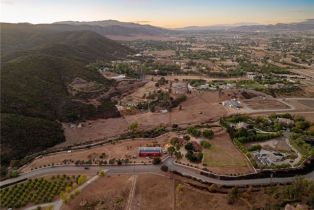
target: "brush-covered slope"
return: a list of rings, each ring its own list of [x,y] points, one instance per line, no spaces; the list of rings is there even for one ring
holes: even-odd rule
[[[1,141],[1,164],[6,167],[11,160],[20,159],[26,155],[44,149],[64,140],[62,128],[60,121],[78,121],[88,119],[102,118],[119,116],[119,113],[110,99],[102,99],[99,106],[83,102],[89,97],[88,91],[83,94],[73,95],[69,90],[70,85],[73,85],[73,81],[85,81],[87,85],[97,88],[93,93],[94,97],[107,91],[115,83],[101,76],[97,70],[86,67],[88,63],[96,61],[97,59],[106,60],[125,58],[132,50],[114,41],[108,39],[94,32],[84,31],[61,32],[32,30],[32,25],[23,25],[19,28],[19,24],[6,24],[1,29],[2,58],[1,77],[1,117],[1,139],[6,139]]]

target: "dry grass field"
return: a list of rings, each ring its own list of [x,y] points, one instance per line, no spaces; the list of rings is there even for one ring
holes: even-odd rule
[[[241,197],[231,204],[229,203],[228,194],[229,189],[219,187],[215,185],[216,193],[210,190],[213,186],[203,184],[178,176],[169,176],[169,174],[139,174],[135,175],[117,175],[106,177],[101,177],[97,180],[88,186],[76,197],[66,204],[62,206],[62,210],[92,210],[101,209],[120,210],[124,209],[141,210],[231,210],[248,210],[253,209],[253,206],[258,209],[266,206],[267,202],[273,202],[274,199],[270,196],[265,188],[252,190],[252,188],[243,189],[240,195]]]
[[[215,136],[210,142],[212,146],[210,149],[204,149],[203,151],[204,155],[203,162],[207,165],[206,168],[211,171],[218,174],[237,174],[253,172],[253,170],[247,159],[245,157],[234,145],[230,139],[229,135],[225,132]]]
[[[173,196],[174,195],[173,190],[174,186],[173,181],[167,177],[159,175],[149,174],[139,175],[135,188],[135,191],[131,207],[132,210],[168,210],[172,209],[174,199]]]
[[[61,209],[64,210],[71,210],[100,209],[121,210],[125,208],[130,190],[131,184],[130,175],[120,175],[122,176],[101,177],[97,180],[89,185],[76,197],[66,204],[63,205]]]
[[[204,92],[200,93],[193,93],[188,95],[187,100],[182,103],[182,111],[177,108],[173,109],[171,112],[165,113],[153,113],[149,112],[126,116],[125,117],[128,123],[137,122],[140,124],[142,129],[151,129],[156,127],[162,124],[167,126],[171,126],[172,124],[176,124],[180,125],[197,123],[204,122],[210,120],[218,120],[220,116],[222,116],[227,113],[225,109],[219,102],[221,101],[219,97],[218,92]]]
[[[81,123],[82,127],[78,127],[76,126],[72,127],[70,123],[63,123],[63,127],[65,136],[66,137],[66,141],[62,143],[57,145],[56,147],[62,147],[92,141],[108,138],[119,135],[128,131],[128,123],[125,119],[121,118],[111,118],[107,119],[101,119],[90,121],[88,121]]]

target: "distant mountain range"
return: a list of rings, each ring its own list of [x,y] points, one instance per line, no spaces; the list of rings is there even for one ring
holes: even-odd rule
[[[314,30],[314,19],[310,19],[305,21],[296,23],[285,23],[287,24],[280,23],[272,25],[264,25],[256,23],[220,24],[222,25],[202,26],[190,26],[182,28],[170,29],[144,24],[146,25],[129,22],[122,22],[115,20],[92,21],[88,22],[68,21],[57,22],[50,24],[30,24],[26,23],[14,24],[19,26],[20,29],[25,28],[31,29],[32,32],[41,31],[59,32],[72,31],[90,31],[95,32],[110,39],[121,40],[150,39],[158,39],[168,37],[172,37],[176,35],[181,35],[185,33],[219,31],[241,31],[248,32],[263,31],[267,32],[286,31],[307,31]],[[28,40],[26,44],[30,41]]]
[[[53,23],[54,27],[58,27],[66,28],[66,26],[76,26],[82,30],[90,30],[98,33],[104,36],[107,36],[111,38],[120,37],[122,36],[131,38],[132,37],[136,37],[143,36],[141,37],[163,36],[170,35],[176,32],[175,31],[163,28],[150,25],[143,25],[135,23],[129,22],[122,22],[115,20],[106,20],[102,21],[83,22],[73,21],[66,21]]]
[[[241,26],[251,26],[262,25],[258,23],[237,23],[235,24],[221,24],[205,26],[189,26],[181,28],[177,28],[174,30],[187,31],[196,31],[213,30],[224,30]]]
[[[303,31],[314,30],[314,19],[309,19],[304,21],[295,23],[282,23],[266,25],[257,23],[252,23],[250,22],[246,23],[228,24],[223,24],[207,26],[191,26],[180,28],[172,29],[168,29],[154,26],[150,25],[143,25],[135,23],[129,22],[122,22],[115,20],[93,21],[89,22],[67,21],[53,23],[52,25],[58,26],[65,29],[66,28],[70,29],[70,26],[76,26],[81,29],[86,30],[91,30],[100,34],[104,36],[109,36],[110,38],[121,37],[153,37],[172,36],[177,34],[181,34],[185,32],[210,31],[248,31],[246,32],[263,31],[267,32],[276,31]]]
[[[192,31],[196,32],[197,31],[236,31],[251,32],[262,31],[266,32],[285,31],[305,31],[314,30],[314,19],[309,19],[304,21],[295,23],[282,23],[266,25],[255,23],[243,23],[235,24],[223,25],[201,26],[193,26],[181,28],[178,28],[177,30],[190,32]]]

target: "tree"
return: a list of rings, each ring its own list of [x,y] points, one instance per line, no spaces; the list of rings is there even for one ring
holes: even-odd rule
[[[153,164],[155,165],[159,165],[161,163],[161,159],[158,157],[157,157],[153,159]]]
[[[205,141],[201,141],[201,146],[206,149],[210,149],[211,148],[211,144],[209,142]]]
[[[179,138],[177,137],[173,137],[170,142],[173,146],[177,146],[175,145],[179,144]]]
[[[208,129],[207,129],[203,131],[202,134],[205,138],[210,139],[212,139],[214,135],[214,132],[212,130]]]
[[[190,142],[189,142],[185,145],[185,149],[188,151],[192,151],[193,149],[193,144]]]
[[[201,132],[200,130],[194,127],[189,127],[187,130],[188,133],[195,137],[200,137],[202,133]]]
[[[233,187],[228,193],[228,202],[229,204],[233,204],[239,197],[239,192],[237,187]]]
[[[186,141],[189,141],[190,140],[190,136],[188,135],[184,135],[183,139]]]
[[[84,175],[80,175],[77,181],[77,184],[80,185],[84,183],[86,181],[87,177]]]
[[[100,178],[101,177],[105,176],[105,173],[102,169],[99,173]]]
[[[172,156],[174,154],[175,150],[176,149],[172,146],[167,149],[168,153]]]
[[[19,172],[16,170],[12,170],[10,174],[10,177],[14,178],[19,176]]]
[[[176,151],[175,154],[175,155],[177,159],[181,159],[182,157],[182,155],[180,151]]]
[[[128,128],[131,133],[136,133],[138,130],[139,126],[138,122],[132,122],[129,126]]]

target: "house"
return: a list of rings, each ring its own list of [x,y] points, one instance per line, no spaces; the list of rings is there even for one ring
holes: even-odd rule
[[[241,108],[241,104],[240,101],[239,101],[235,99],[232,99],[228,101],[225,101],[222,103],[223,105],[231,108],[235,108],[237,109]]]
[[[177,94],[186,94],[188,91],[188,87],[187,83],[183,82],[175,82],[177,83],[172,83],[171,88],[172,93]]]
[[[139,156],[142,157],[158,157],[162,155],[162,151],[161,147],[140,147],[139,150]]]
[[[294,125],[294,121],[290,119],[284,118],[278,118],[278,122],[282,125],[286,126],[290,126],[289,127]]]
[[[257,75],[255,74],[257,73],[251,72],[247,72],[247,78],[251,80],[254,80]]]
[[[247,129],[249,125],[247,123],[243,122],[238,122],[235,126],[236,129]]]

